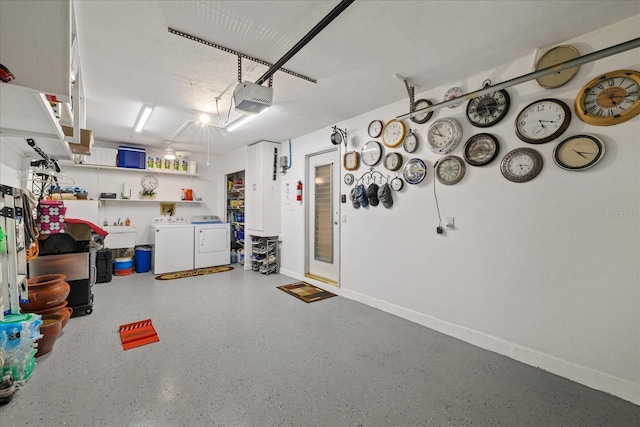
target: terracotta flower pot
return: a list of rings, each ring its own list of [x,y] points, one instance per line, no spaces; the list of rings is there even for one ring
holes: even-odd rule
[[[44,336],[36,341],[37,345],[37,352],[35,355],[36,358],[46,354],[52,351],[55,343],[62,329],[62,323],[64,316],[60,314],[47,314],[42,316],[42,324],[40,327],[40,333]]]
[[[63,303],[57,306],[53,307],[43,310],[34,311],[35,314],[45,315],[46,314],[59,314],[63,315],[62,328],[64,328],[68,322],[73,312],[73,308],[67,306],[68,302],[65,300]]]
[[[62,304],[70,293],[70,285],[64,280],[66,276],[63,274],[48,274],[28,279],[28,292],[29,302],[20,304],[23,311],[28,312],[33,312],[50,308]]]

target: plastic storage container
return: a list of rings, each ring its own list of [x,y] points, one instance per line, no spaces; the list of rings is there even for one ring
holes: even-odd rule
[[[151,255],[151,246],[136,246],[135,249],[135,273],[144,273],[150,271]]]
[[[146,150],[141,148],[124,146],[119,146],[118,150],[117,161],[117,166],[123,168],[128,168],[145,169]]]

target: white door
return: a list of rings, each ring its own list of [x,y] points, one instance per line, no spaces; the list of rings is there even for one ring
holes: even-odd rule
[[[194,247],[194,235],[193,226],[189,224],[183,225],[172,225],[161,227],[154,227],[154,240],[155,246],[153,250],[153,274],[160,274],[193,269]]]
[[[340,210],[339,199],[340,154],[338,148],[331,150],[307,156],[307,176],[304,196],[306,207],[306,273],[309,277],[338,286],[339,258],[339,220]]]

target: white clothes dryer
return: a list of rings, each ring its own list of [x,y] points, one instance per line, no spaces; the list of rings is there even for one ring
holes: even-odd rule
[[[194,226],[183,217],[171,216],[160,216],[152,219],[154,242],[152,261],[152,270],[154,274],[160,274],[188,270],[192,270],[194,267],[193,261],[194,235],[193,228]]]
[[[224,265],[230,264],[231,255],[230,250],[230,224],[222,222],[219,216],[212,215],[191,216],[190,221],[194,228],[194,239],[193,256],[194,268],[200,268]]]

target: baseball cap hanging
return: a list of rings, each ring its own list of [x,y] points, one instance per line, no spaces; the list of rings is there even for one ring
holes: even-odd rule
[[[393,206],[393,201],[390,187],[388,183],[384,183],[379,189],[377,194],[379,199],[382,203],[385,208],[389,208]]]

